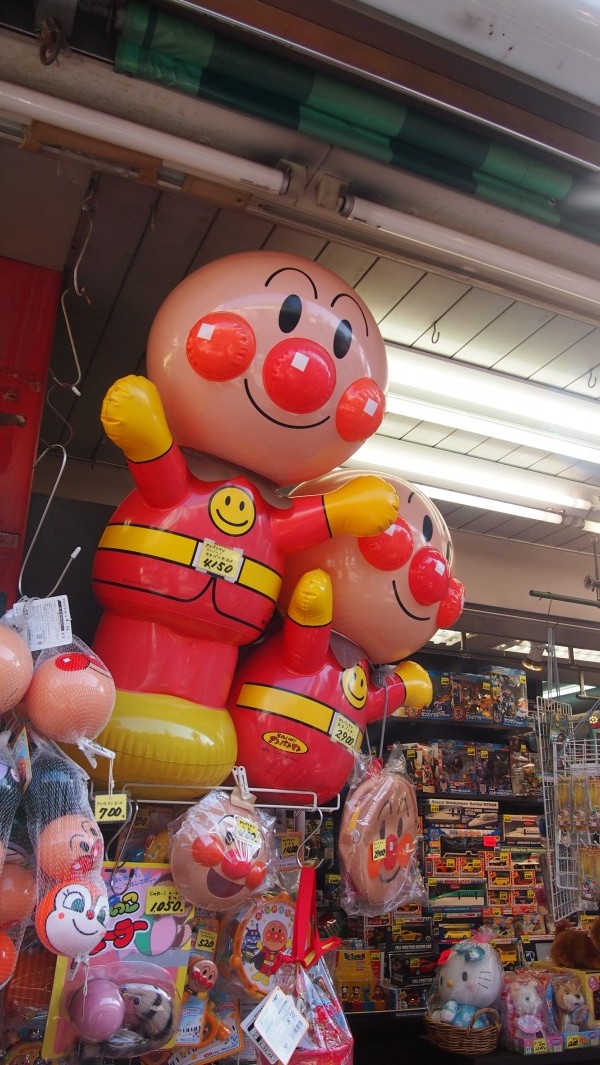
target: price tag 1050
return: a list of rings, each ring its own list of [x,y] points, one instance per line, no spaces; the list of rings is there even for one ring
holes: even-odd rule
[[[180,894],[175,886],[166,884],[168,885],[158,885],[148,888],[146,893],[145,912],[148,915],[174,915],[183,914],[187,904]]]

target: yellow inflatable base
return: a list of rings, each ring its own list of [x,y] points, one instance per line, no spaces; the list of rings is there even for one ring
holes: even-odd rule
[[[206,788],[220,784],[229,776],[237,755],[237,740],[232,720],[227,710],[202,706],[179,698],[158,694],[117,691],[115,706],[108,724],[95,741],[115,753],[114,768],[115,791],[125,787],[134,798],[150,800],[191,799],[201,796]],[[98,788],[107,786],[108,761],[99,757],[97,769],[92,769],[79,751],[69,748],[67,753],[88,771]]]

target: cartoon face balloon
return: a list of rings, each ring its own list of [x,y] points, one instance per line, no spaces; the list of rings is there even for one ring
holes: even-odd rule
[[[87,956],[103,939],[109,914],[109,903],[105,888],[100,882],[80,880],[54,885],[39,902],[36,911],[35,926],[39,938],[46,948],[56,954],[63,954],[69,957]]]
[[[160,307],[150,331],[147,354],[148,375],[159,389],[170,429],[178,444],[225,459],[284,486],[317,476],[342,464],[381,425],[387,372],[384,344],[370,311],[349,285],[321,265],[291,255],[261,251],[228,256],[204,266],[179,284]]]
[[[47,877],[55,881],[87,876],[92,870],[100,868],[104,857],[104,845],[102,836],[97,824],[92,818],[83,814],[67,814],[52,821],[41,830],[37,839],[36,852],[39,868]]]
[[[16,707],[26,692],[32,677],[33,669],[33,659],[27,643],[18,633],[6,625],[0,624],[0,714]]]
[[[386,473],[386,477],[396,490],[400,503],[398,519],[386,532],[370,537],[339,536],[315,547],[295,552],[288,558],[279,607],[286,608],[296,581],[303,572],[317,566],[329,573],[333,584],[333,628],[360,646],[373,664],[385,664],[399,661],[421,648],[439,628],[448,628],[458,620],[463,607],[464,587],[452,573],[453,550],[449,530],[436,506],[410,483]],[[358,471],[340,471],[299,486],[291,493],[295,496],[331,490],[355,477]]]
[[[219,912],[232,908],[256,893],[265,880],[270,853],[270,845],[264,824],[258,812],[235,806],[225,792],[213,791],[188,811],[173,838],[170,859],[173,880],[183,897],[195,905]]]
[[[37,663],[26,697],[26,709],[32,725],[37,731],[58,742],[75,743],[82,739],[92,739],[98,735],[109,719],[115,700],[115,684],[109,672],[99,658],[90,652],[71,650],[52,655]]]
[[[415,790],[405,773],[384,769],[381,773],[365,778],[349,795],[344,806],[339,837],[339,853],[345,879],[350,877],[349,894],[353,899],[356,913],[382,913],[393,909],[410,899],[417,868],[414,859],[418,834],[418,814]]]

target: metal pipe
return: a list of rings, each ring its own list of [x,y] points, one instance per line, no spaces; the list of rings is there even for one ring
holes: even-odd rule
[[[571,597],[556,593],[546,592],[535,590],[530,590],[529,595],[536,598],[553,600],[575,604],[594,607],[600,607],[600,602],[598,601],[575,597]]]

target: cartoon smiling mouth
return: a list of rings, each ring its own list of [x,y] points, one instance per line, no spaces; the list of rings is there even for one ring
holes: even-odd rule
[[[413,620],[420,621],[429,621],[431,616],[418,616],[410,612],[405,606],[399,596],[395,580],[393,580],[392,585],[395,597],[398,604],[404,613]]]
[[[243,521],[239,522],[232,522],[229,518],[225,517],[221,511],[217,508],[216,513],[219,518],[224,524],[237,528],[243,528],[249,524],[249,522],[247,519]]]
[[[219,874],[212,868],[207,872],[207,887],[210,893],[217,898],[229,898],[240,892],[244,886],[244,883],[239,884],[226,879]]]
[[[74,920],[73,922],[73,926],[78,933],[85,936],[96,936],[98,931],[97,926],[91,931],[86,931],[80,928]]]
[[[244,378],[244,385],[246,393],[252,405],[263,417],[271,422],[287,429],[309,429],[321,426],[331,419],[329,414],[318,421],[301,425],[294,423],[288,423],[277,419],[266,413],[260,406],[252,396],[249,385],[248,380]]]

